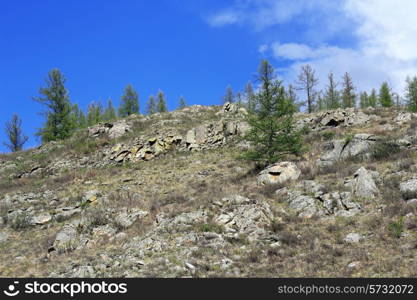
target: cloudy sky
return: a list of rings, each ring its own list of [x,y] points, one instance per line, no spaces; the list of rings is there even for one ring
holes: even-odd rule
[[[235,92],[243,89],[246,83],[253,79],[261,59],[268,58],[286,84],[293,83],[301,65],[310,63],[316,70],[321,86],[325,85],[328,72],[332,71],[339,80],[344,72],[350,72],[358,92],[378,87],[384,81],[388,81],[394,91],[402,94],[405,77],[417,74],[417,0],[411,0],[203,0],[168,0],[148,1],[126,0],[77,0],[67,1],[45,0],[0,1],[0,152],[5,151],[3,124],[16,112],[23,119],[23,130],[30,138],[28,148],[40,143],[34,135],[44,122],[41,105],[33,101],[51,68],[59,68],[67,79],[66,84],[71,100],[85,110],[92,101],[105,102],[109,97],[118,106],[124,87],[130,82],[138,92],[143,113],[148,97],[161,89],[165,92],[170,110],[177,108],[179,96],[183,95],[189,104],[220,104],[226,87],[230,84]]]
[[[395,91],[402,93],[406,76],[417,74],[417,20],[415,16],[417,9],[417,0],[342,0],[338,1],[324,0],[237,0],[233,3],[208,16],[206,20],[209,25],[215,28],[224,28],[230,26],[237,26],[250,31],[259,36],[258,50],[268,58],[273,58],[278,68],[283,65],[282,76],[289,81],[293,80],[302,64],[311,64],[317,71],[323,83],[327,73],[332,70],[339,78],[345,71],[350,72],[358,88],[366,90],[376,87],[383,81],[388,81]]]

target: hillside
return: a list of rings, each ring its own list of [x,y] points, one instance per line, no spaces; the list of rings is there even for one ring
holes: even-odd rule
[[[304,153],[299,157],[292,157],[265,170],[257,170],[254,164],[236,158],[247,145],[238,138],[249,127],[243,120],[246,112],[232,104],[222,106],[193,106],[177,111],[147,116],[134,115],[116,122],[97,125],[77,132],[71,139],[61,142],[52,142],[31,150],[0,156],[0,277],[326,277],[415,277],[417,257],[417,155],[417,115],[392,108],[349,109],[297,115],[297,126],[304,131]]]

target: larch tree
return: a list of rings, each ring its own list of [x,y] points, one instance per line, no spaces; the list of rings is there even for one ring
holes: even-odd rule
[[[111,121],[116,119],[117,118],[116,111],[113,105],[112,99],[110,97],[107,102],[107,105],[104,111],[102,119],[104,120],[102,121]]]
[[[20,118],[17,114],[14,114],[11,119],[10,121],[6,122],[5,127],[5,132],[9,142],[7,143],[2,143],[12,152],[22,151],[24,144],[28,141],[28,137],[23,134],[22,131],[22,122]]]
[[[244,135],[243,139],[249,143],[251,147],[240,156],[244,159],[254,161],[259,165],[264,166],[275,162],[281,159],[288,154],[298,154],[301,150],[301,137],[299,131],[295,130],[293,116],[295,109],[294,105],[289,101],[281,81],[277,80],[274,69],[267,60],[263,60],[260,65],[258,79],[262,85],[255,97],[256,104],[256,109],[248,112],[247,121],[250,127],[249,131]]]
[[[408,77],[406,80],[406,92],[405,94],[406,104],[409,110],[413,112],[417,112],[417,75],[412,78]]]
[[[308,113],[312,113],[314,111],[315,107],[315,103],[317,95],[315,88],[318,85],[319,81],[315,74],[315,72],[311,66],[307,64],[301,67],[301,70],[298,76],[297,83],[297,89],[304,91],[305,91],[307,99],[306,100]]]
[[[151,95],[148,100],[147,102],[147,106],[146,110],[148,115],[151,115],[156,113],[156,106],[155,99],[153,95]]]
[[[163,92],[163,91],[160,90],[157,95],[156,111],[159,113],[167,112],[168,111],[167,106],[167,104],[165,96]]]
[[[376,107],[378,103],[378,97],[375,89],[372,89],[371,93],[368,98],[368,102],[370,107]]]
[[[254,92],[252,83],[250,81],[246,84],[245,89],[245,93],[247,108],[250,111],[254,109],[255,103],[255,94]]]
[[[392,107],[393,105],[393,103],[391,91],[387,82],[383,82],[380,88],[378,99],[379,99],[379,104],[383,107]]]
[[[225,94],[223,97],[223,103],[227,103],[228,102],[233,103],[234,101],[234,95],[232,87],[229,84],[226,89]]]
[[[123,96],[121,98],[121,102],[119,108],[119,116],[123,118],[133,114],[139,114],[139,98],[137,93],[133,87],[133,86],[129,84],[129,85],[126,86]]]
[[[41,137],[42,142],[46,142],[65,139],[71,136],[77,126],[72,115],[72,106],[70,101],[68,92],[64,85],[66,80],[61,72],[57,68],[50,71],[46,80],[46,86],[39,89],[39,93],[41,96],[32,98],[36,101],[46,106],[47,110],[44,114],[46,118],[44,125],[36,134]]]
[[[361,92],[359,97],[360,105],[361,108],[366,108],[370,106],[369,101],[369,97],[367,92],[365,91],[363,92]]]
[[[186,107],[187,106],[185,98],[182,96],[180,96],[179,101],[178,109],[180,110]]]
[[[342,97],[341,95],[342,101],[342,105],[344,108],[355,107],[356,105],[356,99],[355,88],[353,85],[352,79],[349,73],[346,72],[343,77],[343,84]]]
[[[338,90],[337,89],[338,83],[334,81],[334,76],[332,72],[331,71],[328,75],[328,83],[325,90],[324,95],[325,100],[327,104],[328,109],[336,109],[340,107],[340,94]]]

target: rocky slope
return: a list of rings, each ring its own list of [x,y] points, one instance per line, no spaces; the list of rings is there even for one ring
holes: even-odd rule
[[[417,248],[417,156],[417,116],[396,110],[372,109],[361,111],[352,109],[331,111],[309,115],[297,114],[297,126],[304,131],[305,151],[301,157],[291,157],[264,170],[257,170],[253,164],[236,158],[247,145],[238,138],[249,128],[243,119],[245,111],[227,103],[224,107],[192,106],[179,111],[149,116],[135,116],[112,123],[98,125],[79,132],[69,141],[47,144],[28,151],[0,156],[0,276],[21,277],[34,276],[57,277],[243,277],[356,276],[385,277],[416,276]]]

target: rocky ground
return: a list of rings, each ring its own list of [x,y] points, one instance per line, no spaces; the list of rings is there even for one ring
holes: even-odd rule
[[[417,275],[417,155],[417,115],[393,109],[341,110],[297,116],[297,127],[303,130],[305,149],[301,157],[291,157],[264,170],[257,170],[254,164],[238,159],[239,154],[247,145],[238,138],[249,128],[244,121],[245,110],[229,104],[222,107],[192,106],[179,111],[149,116],[137,116],[81,131],[68,141],[51,143],[23,152],[0,156],[0,277],[244,277],[413,277]]]

